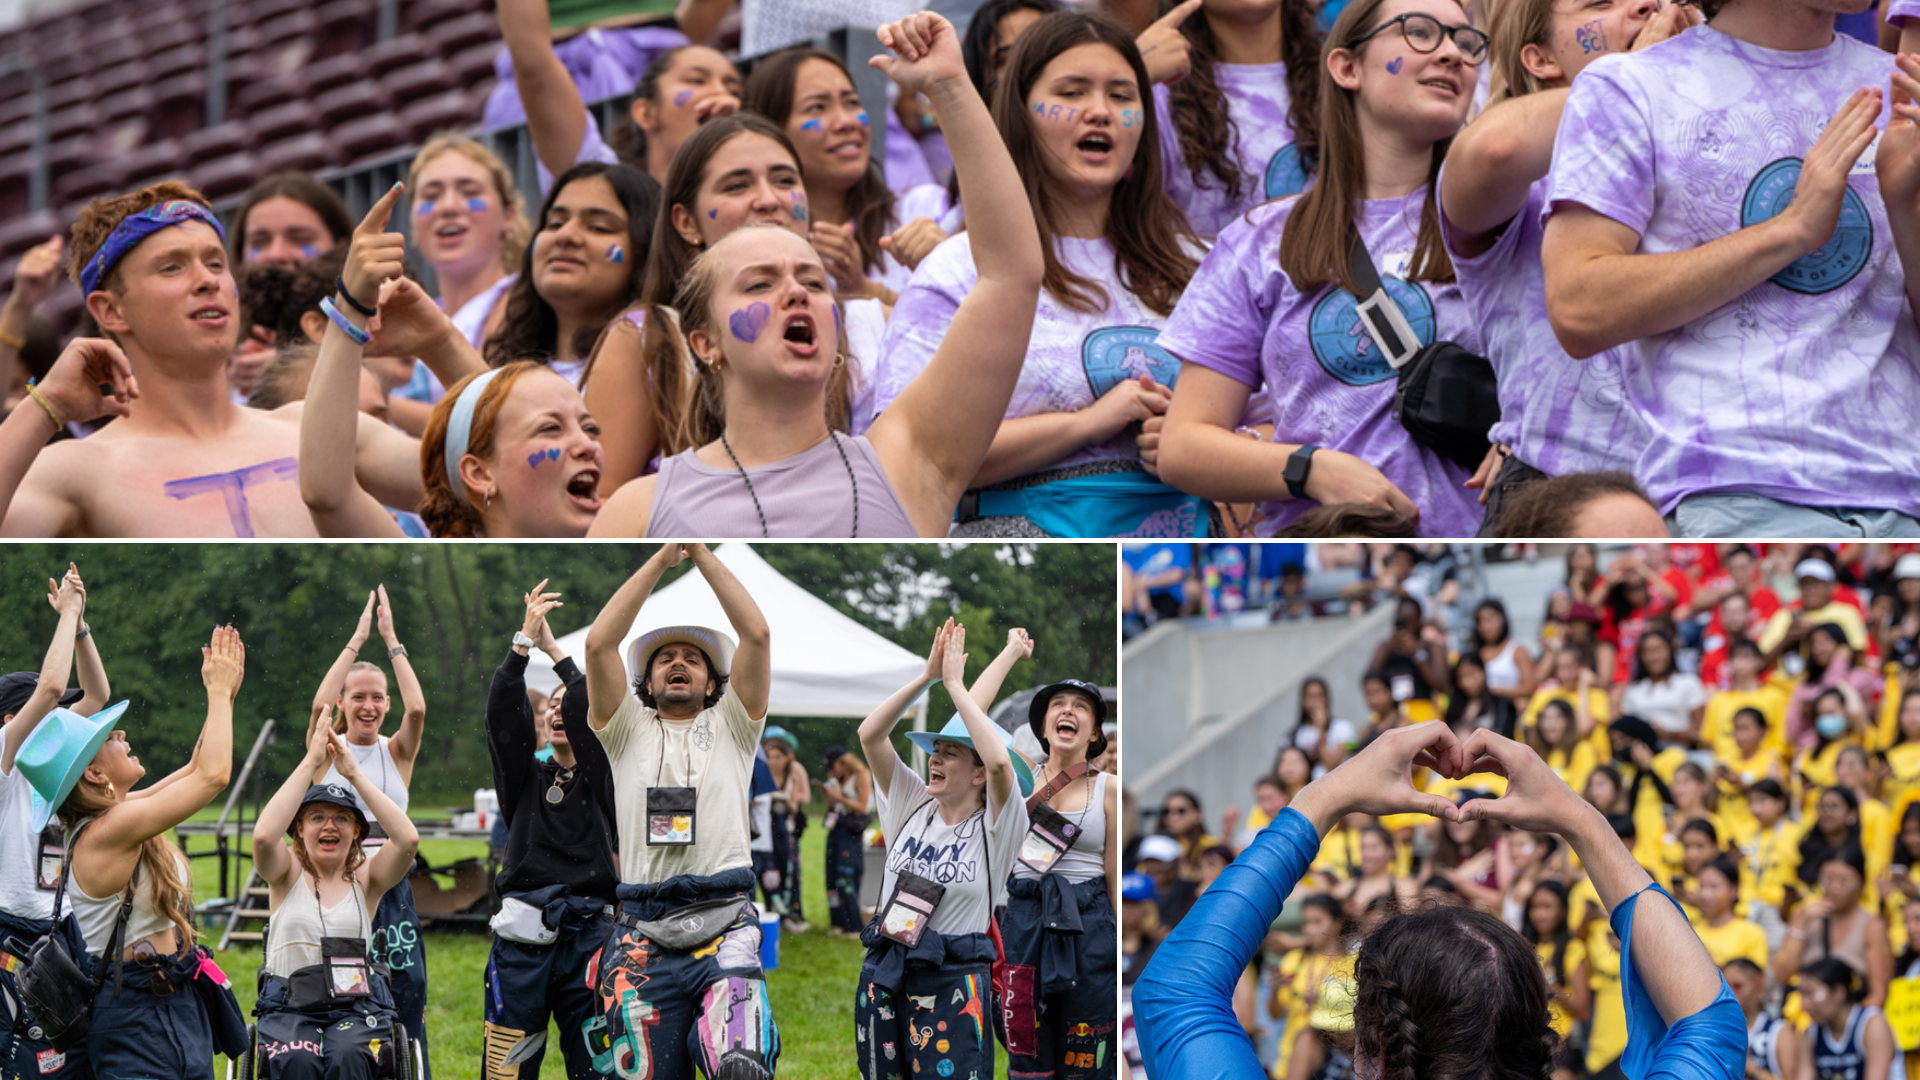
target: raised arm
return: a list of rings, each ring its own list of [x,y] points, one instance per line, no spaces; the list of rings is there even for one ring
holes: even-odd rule
[[[1845,100],[1807,155],[1793,200],[1781,214],[1682,252],[1641,253],[1639,232],[1582,204],[1562,204],[1548,221],[1542,246],[1547,308],[1554,331],[1569,355],[1582,359],[1630,341],[1663,334],[1716,311],[1762,283],[1803,256],[1829,242],[1836,229],[1850,171],[1875,136],[1880,103],[1878,90],[1857,90]]]
[[[298,868],[297,861],[283,839],[294,822],[313,775],[327,769],[332,704],[316,708],[317,714],[309,726],[307,752],[259,814],[252,831],[252,848],[256,869],[268,885],[276,906],[290,887]]]
[[[372,811],[376,822],[389,839],[368,861],[367,904],[374,906],[382,895],[406,877],[418,848],[418,832],[411,820],[386,793],[359,768],[357,761],[342,737],[329,731],[325,733],[329,763],[350,783]]]
[[[720,606],[738,637],[738,646],[730,668],[729,685],[746,709],[748,716],[756,720],[763,719],[767,711],[771,681],[770,658],[770,628],[763,613],[736,577],[712,552],[706,544],[694,544],[687,547],[688,554],[713,591]]]
[[[554,50],[547,0],[499,0],[497,13],[502,35],[512,61],[514,78],[537,156],[548,171],[557,177],[572,165],[584,139],[589,119],[577,86]]]
[[[410,783],[414,762],[421,747],[426,709],[422,686],[395,631],[390,601],[382,583],[377,588],[377,627],[386,647],[403,703],[403,713],[400,725],[389,741],[389,749],[404,783]]]
[[[72,707],[76,713],[89,716],[105,707],[109,702],[111,694],[110,683],[91,628],[86,621],[84,606],[84,587],[82,587],[82,610],[79,625],[75,632],[75,661],[78,683],[84,694]],[[56,593],[48,598],[58,607]],[[70,572],[77,576],[77,569],[70,563]]]
[[[510,820],[525,790],[537,745],[536,725],[526,690],[525,673],[529,647],[516,644],[510,646],[509,655],[495,671],[488,693],[485,720],[495,785],[499,793],[501,811]],[[558,603],[558,594],[545,593],[546,579],[522,596],[525,612],[520,633],[543,644],[551,635],[545,629],[544,614]]]
[[[11,775],[18,748],[39,724],[58,704],[66,689],[74,652],[74,633],[82,618],[85,600],[85,589],[74,565],[70,563],[68,572],[58,584],[49,579],[50,600],[60,615],[35,688],[26,703],[4,728],[4,740],[0,742],[0,774]]]
[[[927,367],[878,418],[867,434],[922,536],[944,536],[954,507],[989,451],[1025,359],[1043,271],[1041,244],[1026,190],[986,106],[967,78],[953,26],[940,16],[923,12],[879,30],[880,41],[897,55],[870,60],[910,93],[925,93],[951,149],[968,218],[978,279]]]
[[[81,518],[78,506],[63,484],[37,478],[34,483],[23,483],[49,440],[64,430],[67,423],[130,414],[130,402],[139,395],[129,361],[118,345],[100,338],[78,338],[68,344],[46,376],[32,390],[40,399],[21,402],[0,424],[0,535],[15,537],[47,537],[65,535],[74,529]]]
[[[347,643],[336,657],[317,688],[312,704],[316,711],[325,706],[332,706],[342,694],[347,671],[357,659],[360,650],[371,633],[375,608],[378,598],[376,591],[369,591],[366,604]]]
[[[965,626],[956,625],[946,642],[942,666],[943,684],[952,698],[973,742],[974,750],[986,769],[988,816],[990,822],[998,817],[1010,794],[1017,790],[1017,776],[1012,765],[1011,752],[995,724],[968,693],[964,682],[965,654]]]
[[[864,757],[881,794],[888,797],[898,756],[891,741],[891,730],[907,709],[930,685],[941,677],[947,640],[953,631],[953,621],[950,617],[937,632],[924,670],[883,702],[859,725],[858,733]],[[822,787],[830,802],[836,801],[833,793]]]
[[[1007,675],[1016,663],[1032,655],[1034,647],[1033,641],[1024,629],[1016,628],[1009,631],[1006,646],[982,672],[968,689],[968,696],[984,711],[990,709],[996,699]]]
[[[646,599],[666,571],[686,557],[686,551],[677,541],[662,545],[610,598],[590,627],[585,644],[585,669],[589,699],[588,724],[595,732],[605,728],[627,693],[628,680],[621,645]]]
[[[361,487],[355,474],[362,347],[331,319],[321,339],[300,415],[299,490],[321,535],[332,537],[400,537],[402,532],[378,501]],[[377,201],[354,232],[341,279],[348,295],[328,297],[326,304],[359,332],[364,332],[369,320],[354,305],[372,306],[385,295],[384,282],[403,277],[406,249],[403,235],[386,232],[387,222],[404,188],[398,182]]]
[[[126,858],[126,875],[132,876],[131,857],[146,840],[168,831],[205,807],[227,786],[232,768],[233,701],[243,679],[245,651],[238,632],[228,625],[214,630],[209,646],[203,647],[203,682],[208,694],[208,711],[200,738],[188,770],[148,797],[123,801],[102,816],[84,838],[92,850]],[[98,892],[103,885],[116,891],[124,887],[126,878],[115,881],[91,881],[89,892]]]

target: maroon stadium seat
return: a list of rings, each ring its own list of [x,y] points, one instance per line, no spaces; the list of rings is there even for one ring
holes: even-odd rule
[[[139,187],[165,179],[184,179],[186,161],[179,142],[173,139],[161,139],[137,149],[119,160],[127,175],[128,187]]]
[[[263,147],[259,154],[261,164],[267,173],[295,169],[313,172],[343,163],[343,156],[338,147],[321,134],[310,132]]]
[[[314,37],[296,37],[264,46],[250,55],[249,60],[264,76],[281,75],[296,76],[315,56],[318,39]]]
[[[149,76],[156,81],[185,73],[203,71],[207,63],[206,48],[198,43],[180,46],[154,56],[148,63]]]
[[[92,135],[100,121],[99,109],[90,102],[54,112],[50,116],[50,139],[57,141],[80,135]]]
[[[157,99],[154,91],[149,84],[143,83],[99,101],[99,120],[102,128],[111,128],[134,122],[146,123],[155,115],[157,108]]]
[[[311,38],[318,34],[320,27],[317,19],[312,12],[303,8],[298,8],[267,22],[258,24],[262,42],[268,46],[298,38]]]
[[[182,151],[190,162],[204,162],[253,149],[258,143],[257,137],[249,126],[239,121],[229,121],[218,125],[200,129],[181,138]]]
[[[403,106],[438,93],[460,89],[461,83],[450,66],[443,60],[436,58],[411,65],[387,75],[383,80],[383,85],[397,105]]]
[[[50,171],[55,175],[91,164],[99,152],[97,134],[86,132],[55,141],[50,145],[48,157]]]
[[[477,123],[481,115],[480,109],[475,107],[464,92],[456,91],[416,101],[401,111],[401,119],[411,132],[414,141],[421,142],[438,132],[450,129],[465,129]]]
[[[207,87],[207,77],[198,70],[174,76],[155,85],[153,92],[157,103],[158,131],[161,136],[177,138],[202,129],[204,124]]]
[[[248,120],[263,145],[273,143],[294,135],[317,132],[323,128],[313,104],[297,99],[251,115]]]
[[[494,15],[485,13],[470,13],[435,25],[426,31],[427,36],[437,44],[442,54],[449,57],[464,49],[481,44],[498,44],[501,40],[498,21]]]
[[[30,150],[34,133],[34,123],[29,119],[8,124],[0,128],[0,159],[15,154],[27,154]]]
[[[50,111],[66,108],[92,100],[97,96],[91,79],[82,77],[49,88],[48,104]],[[22,106],[23,112],[31,109],[31,97],[30,90],[23,82],[18,99]]]
[[[405,146],[410,142],[411,130],[391,112],[380,112],[349,121],[329,132],[329,136],[341,149],[351,162],[390,152]]]
[[[55,235],[65,233],[65,224],[60,217],[48,211],[43,211],[38,214],[16,216],[0,223],[0,257],[18,255]]]
[[[329,128],[369,116],[390,113],[394,103],[378,84],[369,82],[354,82],[329,91],[314,99],[313,105],[324,126]]]
[[[348,53],[316,61],[299,74],[304,81],[307,95],[315,97],[351,83],[368,81],[370,77],[363,59],[358,54]]]
[[[436,45],[417,34],[400,34],[369,46],[362,53],[370,71],[380,74],[391,73],[411,64],[438,55]]]
[[[190,183],[210,200],[218,200],[243,193],[268,173],[253,153],[243,151],[199,165],[190,171]]]
[[[318,8],[316,14],[321,26],[317,55],[328,58],[355,55],[374,42],[377,29],[377,5],[371,0],[334,0]]]
[[[54,196],[61,202],[83,201],[94,197],[120,193],[127,186],[128,172],[124,160],[109,156],[82,168],[63,174],[53,185]]]
[[[250,116],[265,112],[294,101],[300,97],[302,88],[298,79],[291,75],[273,75],[253,81],[234,92],[232,103],[234,108],[242,114]]]
[[[462,49],[448,60],[462,86],[469,86],[493,76],[496,59],[503,49],[498,39]]]

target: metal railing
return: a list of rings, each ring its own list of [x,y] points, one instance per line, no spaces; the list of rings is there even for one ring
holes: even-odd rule
[[[46,209],[50,197],[49,130],[49,88],[46,73],[37,61],[24,57],[0,58],[0,78],[24,74],[31,82],[34,130],[30,150],[32,164],[29,176],[29,214],[37,214]]]

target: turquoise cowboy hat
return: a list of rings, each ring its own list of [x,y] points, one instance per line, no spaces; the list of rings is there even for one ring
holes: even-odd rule
[[[761,741],[777,740],[783,743],[796,755],[800,752],[797,738],[785,728],[777,725],[766,727]]]
[[[908,732],[907,737],[916,747],[929,754],[933,754],[935,741],[946,741],[973,748],[974,741],[961,716],[955,714],[939,732]],[[992,728],[1006,746],[1019,781],[1022,797],[1030,796],[1034,789],[1034,778],[1031,764],[1024,755],[1014,748],[1011,735],[996,725]]]
[[[130,705],[130,701],[121,701],[87,718],[64,707],[53,709],[36,727],[15,753],[15,767],[28,778],[32,791],[32,831],[37,833],[44,829],[54,810],[65,801],[114,729],[116,723]]]

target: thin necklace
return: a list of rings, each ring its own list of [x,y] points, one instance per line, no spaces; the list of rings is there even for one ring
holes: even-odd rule
[[[763,538],[770,538],[768,523],[749,476],[733,451],[723,430],[720,437],[724,448],[733,462],[749,493],[761,525]],[[853,520],[850,538],[858,538],[858,514],[859,508],[857,480],[844,449],[836,433],[829,428],[829,436],[840,456],[849,479],[853,500]]]

